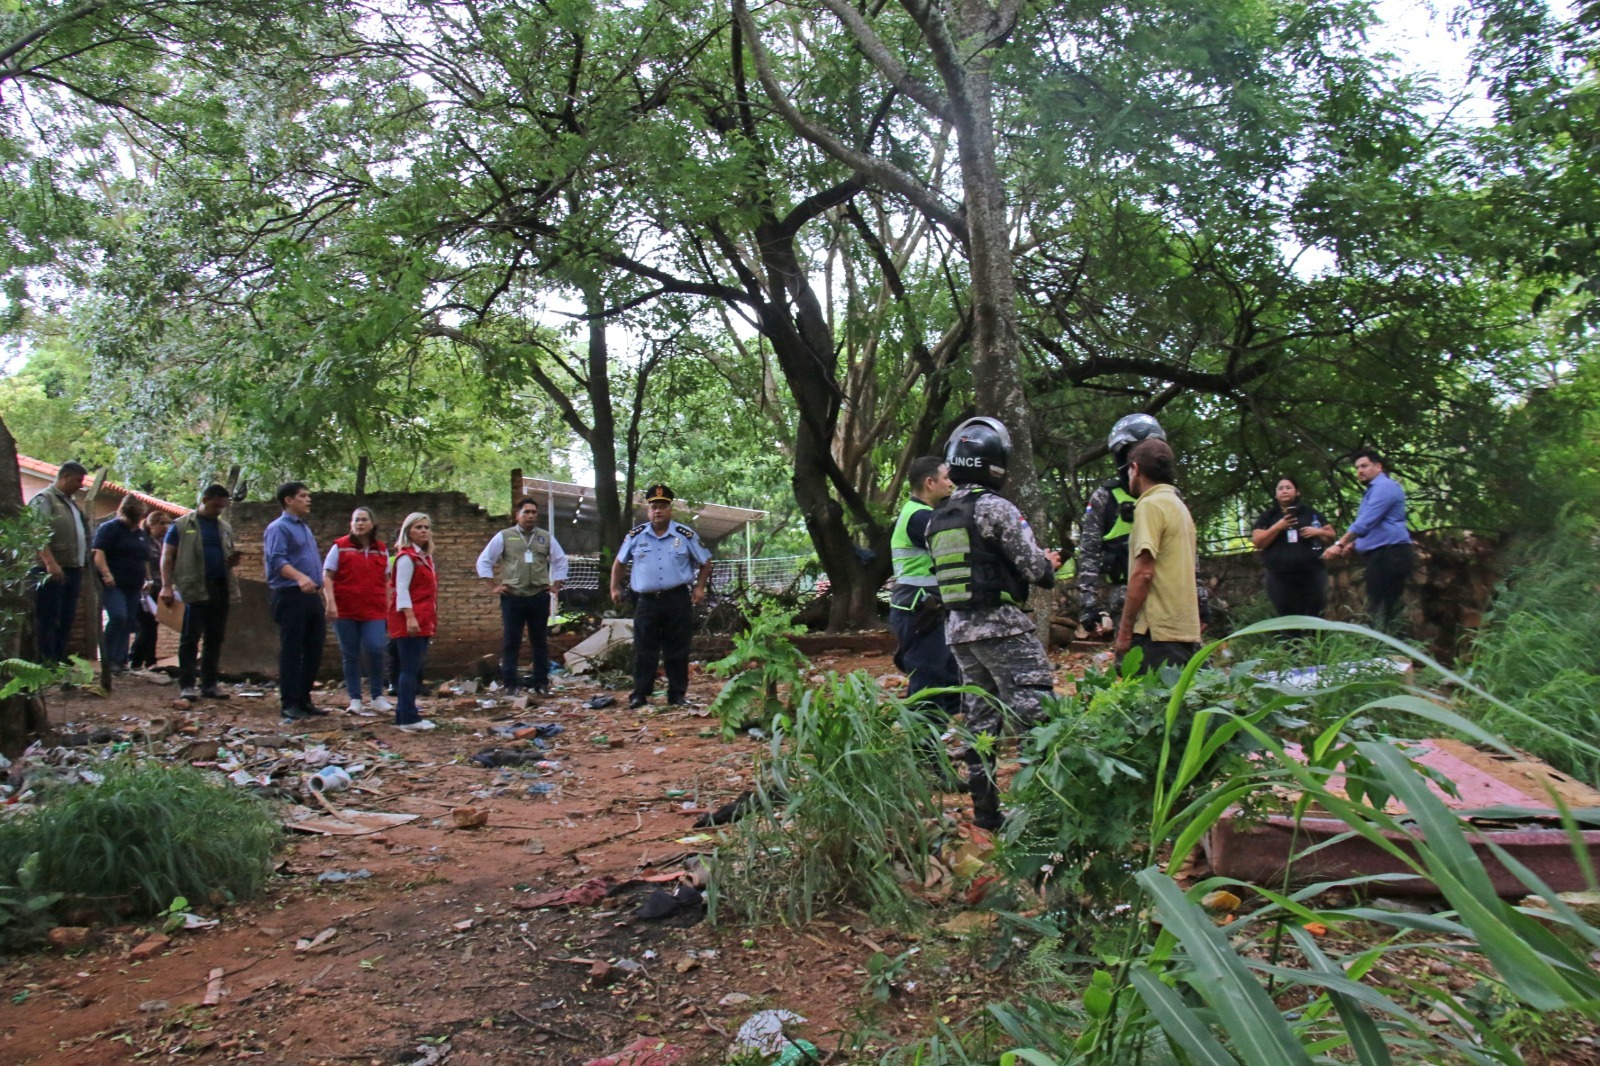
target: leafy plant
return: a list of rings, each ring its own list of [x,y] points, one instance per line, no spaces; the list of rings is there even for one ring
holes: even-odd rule
[[[262,801],[238,790],[215,784],[190,767],[120,763],[109,764],[100,784],[74,784],[51,793],[36,812],[0,823],[0,869],[17,867],[29,855],[38,853],[37,890],[58,893],[107,913],[159,914],[175,897],[216,901],[246,898],[257,893],[271,874],[271,857],[282,830]]]
[[[0,946],[12,948],[35,941],[52,926],[51,909],[61,898],[61,892],[38,892],[40,853],[34,852],[27,856],[12,875],[12,884],[0,883]]]
[[[710,706],[709,713],[719,720],[723,739],[732,739],[741,728],[754,721],[765,724],[775,712],[792,710],[796,689],[810,662],[794,643],[793,638],[804,633],[804,628],[793,623],[793,613],[776,602],[767,602],[760,607],[746,630],[737,637],[730,655],[707,666],[711,672],[728,680]],[[780,686],[789,686],[788,701],[779,698]]]
[[[1473,700],[1468,703],[1480,723],[1561,770],[1592,784],[1600,784],[1600,757],[1564,743],[1561,736],[1600,736],[1600,675],[1592,666],[1600,657],[1600,555],[1595,550],[1595,524],[1567,509],[1557,515],[1552,530],[1519,549],[1472,651],[1469,677],[1560,732],[1535,729],[1505,713],[1492,701]]]
[[[791,715],[778,714],[764,759],[758,760],[750,812],[728,832],[712,858],[708,902],[714,922],[724,907],[750,923],[778,918],[796,926],[808,922],[817,912],[842,901],[860,903],[885,920],[905,919],[916,906],[905,883],[922,884],[929,856],[937,843],[941,808],[930,787],[924,752],[933,728],[902,701],[881,689],[874,678],[860,671],[842,677],[830,672],[819,685],[804,689]]]
[[[1538,917],[1497,897],[1465,822],[1429,789],[1430,778],[1408,759],[1403,744],[1365,733],[1358,723],[1401,713],[1504,751],[1506,745],[1423,690],[1386,694],[1331,717],[1313,713],[1297,727],[1301,753],[1291,756],[1282,735],[1294,720],[1277,713],[1280,698],[1317,703],[1323,690],[1280,692],[1262,702],[1189,707],[1189,697],[1215,644],[1191,660],[1169,694],[1151,798],[1148,839],[1170,848],[1164,868],[1148,864],[1133,876],[1143,900],[1129,896],[1132,923],[1116,952],[1103,951],[1072,1004],[1030,1000],[1019,1007],[995,1006],[972,1042],[992,1046],[994,1023],[1017,1039],[1002,1061],[1033,1066],[1137,1062],[1244,1063],[1256,1066],[1350,1060],[1362,1063],[1523,1062],[1520,1044],[1532,1041],[1518,1021],[1544,1011],[1600,1023],[1600,981],[1587,961],[1600,935],[1529,870],[1491,842],[1489,852],[1545,904]],[[1296,886],[1293,855],[1281,887],[1244,886],[1215,877],[1184,891],[1163,871],[1180,867],[1225,811],[1278,782],[1297,790],[1296,816],[1315,806],[1411,871]],[[1403,875],[1426,878],[1451,907],[1441,915],[1396,913],[1362,906],[1322,909],[1316,903],[1331,887],[1381,890],[1385,883]],[[1548,728],[1393,638],[1340,623],[1318,622],[1316,627],[1410,654],[1417,666],[1534,731]],[[1416,977],[1417,956],[1475,975],[1486,986],[1474,996],[1457,998],[1438,977]],[[1262,901],[1222,926],[1199,902],[1218,888]],[[1219,777],[1207,771],[1220,751],[1243,741],[1258,749],[1254,757]],[[1399,818],[1385,810],[1389,796],[1400,798],[1408,814]],[[1250,628],[1263,634],[1291,624],[1273,620]],[[1345,776],[1337,791],[1328,782],[1335,771]],[[947,1050],[939,1061],[967,1061]],[[1335,685],[1335,704],[1349,695]]]

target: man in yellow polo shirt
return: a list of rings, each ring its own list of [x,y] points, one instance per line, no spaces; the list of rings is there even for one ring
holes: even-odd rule
[[[1129,454],[1129,486],[1137,499],[1129,545],[1129,578],[1126,599],[1114,645],[1118,661],[1134,646],[1143,650],[1141,672],[1153,672],[1168,664],[1182,668],[1197,650],[1202,633],[1196,590],[1196,533],[1190,513],[1173,485],[1176,464],[1173,452],[1165,441],[1149,437],[1135,445]]]

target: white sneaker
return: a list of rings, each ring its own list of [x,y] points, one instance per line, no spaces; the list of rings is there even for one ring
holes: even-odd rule
[[[390,712],[394,709],[394,705],[385,697],[381,695],[370,701],[369,705],[371,709],[379,712]]]
[[[363,705],[361,699],[352,699],[347,708],[347,713],[358,713],[362,711]]]
[[[199,697],[199,689],[192,687],[187,687],[180,690],[179,698],[189,700],[197,700]]]
[[[417,722],[400,725],[395,727],[401,731],[412,733],[424,732],[436,729],[436,724],[432,720],[422,719]]]

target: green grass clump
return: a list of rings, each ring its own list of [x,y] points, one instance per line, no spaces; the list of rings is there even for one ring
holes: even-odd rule
[[[1600,659],[1600,553],[1596,549],[1594,524],[1569,512],[1561,512],[1552,531],[1518,550],[1471,655],[1470,679],[1558,732],[1534,729],[1484,700],[1468,704],[1480,724],[1561,770],[1591,784],[1600,784],[1600,758],[1562,741],[1559,734],[1588,738],[1600,737],[1600,674],[1594,666]]]
[[[877,919],[905,920],[916,907],[902,885],[910,877],[920,885],[937,842],[941,805],[931,789],[926,751],[933,747],[938,731],[862,671],[842,677],[830,673],[820,685],[803,691],[791,716],[779,715],[768,753],[758,771],[753,811],[730,830],[713,858],[709,897],[714,921],[723,907],[749,922],[780,920],[799,926],[838,902],[865,905]]]
[[[159,914],[177,896],[196,901],[243,899],[258,894],[271,873],[273,852],[282,829],[263,801],[230,787],[214,784],[193,768],[126,763],[109,764],[101,784],[76,784],[51,793],[36,812],[0,823],[0,871],[16,871],[34,852],[38,854],[34,891],[63,893],[68,904],[98,907],[108,916]]]

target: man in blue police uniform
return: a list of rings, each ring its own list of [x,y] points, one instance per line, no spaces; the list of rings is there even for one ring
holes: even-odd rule
[[[610,593],[614,602],[622,602],[624,567],[631,565],[629,584],[635,596],[634,637],[634,684],[629,706],[632,710],[646,706],[652,693],[658,661],[663,662],[667,679],[667,704],[682,705],[686,697],[693,606],[703,602],[712,569],[711,555],[692,528],[672,520],[673,491],[664,484],[654,484],[646,492],[648,522],[634,527],[626,537],[611,570]]]

